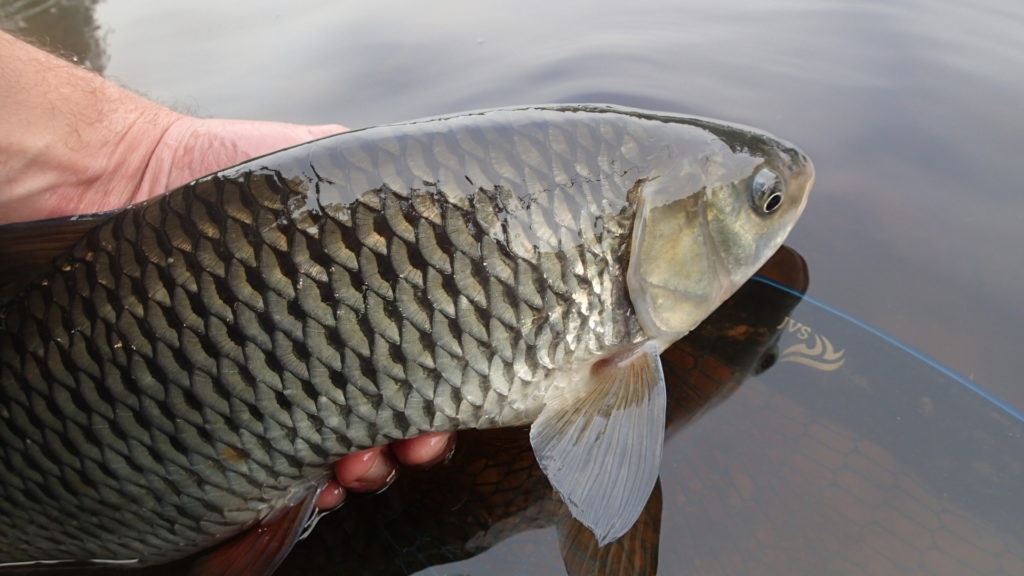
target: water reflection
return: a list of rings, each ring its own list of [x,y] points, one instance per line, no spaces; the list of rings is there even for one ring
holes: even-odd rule
[[[33,41],[39,46],[100,73],[104,72],[108,58],[105,50],[104,37],[95,17],[95,7],[102,0],[1,0],[0,5],[0,28]]]

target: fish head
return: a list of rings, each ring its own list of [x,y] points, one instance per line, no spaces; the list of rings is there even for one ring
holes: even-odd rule
[[[652,161],[651,177],[639,183],[635,191],[637,204],[627,275],[627,287],[639,322],[646,335],[666,347],[690,331],[747,281],[781,245],[803,211],[815,175],[811,160],[793,145],[751,128],[696,118],[681,118],[675,121],[664,120],[662,151]]]

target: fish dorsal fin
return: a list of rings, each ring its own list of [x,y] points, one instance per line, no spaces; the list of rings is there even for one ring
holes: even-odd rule
[[[616,576],[620,575],[643,576],[656,576],[658,566],[662,502],[660,483],[656,484],[640,516],[634,524],[620,539],[600,548],[593,534],[576,519],[565,515],[558,523],[557,528],[564,565],[569,576]]]
[[[285,558],[303,533],[303,529],[313,514],[315,502],[318,490],[313,490],[299,502],[289,507],[276,511],[259,523],[201,556],[192,567],[189,576],[269,576]]]
[[[90,230],[112,217],[117,211],[78,216],[66,217],[11,224],[0,226],[0,302],[9,299],[19,292],[25,285],[47,274],[52,271],[55,258],[66,252]]]
[[[623,535],[636,521],[648,500],[659,474],[664,436],[666,401],[665,381],[655,343],[647,343],[631,350],[599,361],[582,376],[588,380],[578,393],[560,393],[549,401],[531,428],[531,442],[541,468],[567,505],[572,515],[594,533],[600,547]]]

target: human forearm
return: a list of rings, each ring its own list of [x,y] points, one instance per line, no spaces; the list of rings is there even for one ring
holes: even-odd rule
[[[273,122],[199,118],[183,115],[147,100],[96,75],[0,32],[0,224],[12,222],[114,209],[146,199],[201,176],[275,150],[346,130],[340,125],[307,126]]]
[[[4,33],[0,33],[0,223],[116,208],[134,201],[148,164],[162,137],[181,115],[142,98],[90,72],[26,44]]]

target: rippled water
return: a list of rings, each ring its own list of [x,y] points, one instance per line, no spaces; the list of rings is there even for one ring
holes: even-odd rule
[[[110,0],[103,2],[2,2],[29,16],[6,24],[58,44],[107,76],[166,104],[195,114],[363,126],[461,110],[523,103],[593,101],[701,114],[759,126],[799,144],[816,162],[818,180],[806,213],[788,242],[809,262],[811,297],[878,328],[964,377],[965,382],[929,371],[922,359],[806,302],[793,316],[803,324],[824,329],[851,357],[851,369],[833,383],[787,365],[756,379],[691,431],[677,453],[681,484],[665,487],[667,500],[685,508],[701,498],[710,503],[702,514],[665,514],[662,568],[729,574],[756,573],[1016,573],[1024,530],[971,491],[973,483],[996,503],[1020,481],[1021,438],[1013,416],[966,389],[973,384],[1024,412],[1024,390],[1019,365],[1024,315],[1024,4],[1013,0],[825,1],[555,2],[306,2],[301,8],[278,1],[227,2]],[[794,509],[800,479],[812,476],[830,458],[840,463],[819,486],[817,504]],[[963,436],[921,433],[940,420],[978,431],[973,440],[996,450],[985,458]],[[498,549],[455,571],[486,572],[512,557]],[[557,543],[539,550],[541,566],[558,565]],[[802,476],[779,450],[792,445],[798,462],[812,461]],[[680,538],[680,546],[665,546],[665,534]],[[696,548],[719,560],[700,563]],[[799,434],[786,435],[787,422],[797,422]],[[871,393],[854,402],[858,385]]]

